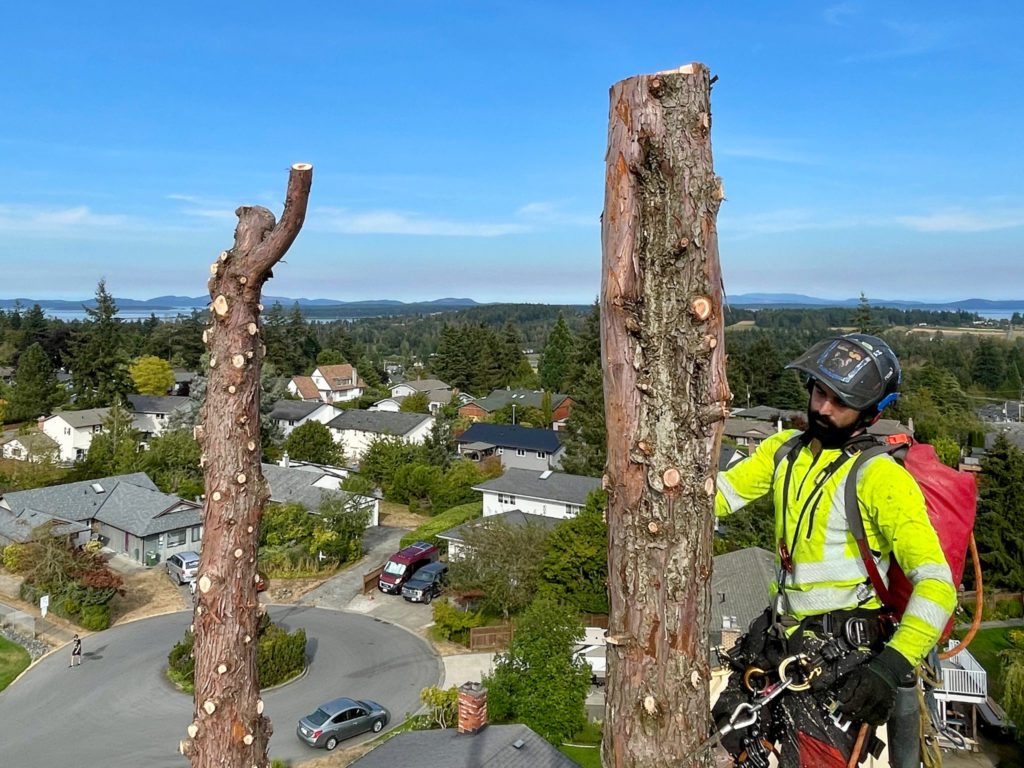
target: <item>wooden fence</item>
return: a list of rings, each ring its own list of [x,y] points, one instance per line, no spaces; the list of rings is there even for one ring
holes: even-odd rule
[[[469,638],[469,647],[471,651],[506,650],[510,645],[513,634],[513,628],[511,624],[506,624],[495,626],[475,627],[470,629]]]
[[[379,578],[383,570],[383,566],[381,566],[368,573],[364,574],[363,578],[362,593],[364,595],[369,593],[376,589],[378,585]]]

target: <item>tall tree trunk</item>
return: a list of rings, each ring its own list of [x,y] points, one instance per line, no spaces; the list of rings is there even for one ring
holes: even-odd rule
[[[608,491],[610,622],[608,637],[609,669],[603,749],[603,764],[617,768],[705,765],[710,757],[692,752],[706,735],[709,716],[708,624],[715,481],[722,426],[730,396],[725,378],[721,274],[718,259],[716,217],[723,194],[721,181],[713,172],[710,142],[710,78],[705,66],[693,63],[676,71],[629,78],[612,87],[603,225],[602,336],[608,445],[606,484]]]
[[[209,353],[209,381],[196,437],[201,445],[206,489],[203,544],[196,594],[193,629],[195,636],[195,685],[194,718],[179,748],[195,768],[267,766],[267,745],[273,727],[263,711],[256,668],[256,640],[260,609],[255,585],[259,525],[268,490],[262,473],[259,409],[260,368],[265,354],[259,320],[261,288],[299,233],[304,220],[312,178],[312,165],[295,163],[290,170],[285,204],[280,222],[264,207],[240,207],[236,211],[239,220],[232,249],[223,252],[211,266],[210,288],[212,323],[202,334]]]

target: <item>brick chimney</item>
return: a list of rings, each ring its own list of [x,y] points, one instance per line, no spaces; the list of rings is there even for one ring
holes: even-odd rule
[[[487,724],[487,689],[483,687],[481,683],[473,682],[467,682],[458,688],[458,732],[473,734],[484,728]]]

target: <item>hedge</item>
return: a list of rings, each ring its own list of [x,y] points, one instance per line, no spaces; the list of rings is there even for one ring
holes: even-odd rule
[[[112,618],[109,602],[97,602],[96,593],[100,591],[71,584],[62,594],[50,595],[49,611],[90,631],[99,631],[109,628]],[[23,582],[20,588],[19,596],[22,600],[38,606],[40,597],[48,593],[34,584]]]
[[[435,516],[403,537],[399,545],[403,548],[417,541],[427,541],[439,546],[442,542],[437,539],[437,535],[482,515],[482,500],[479,500],[451,508]]]

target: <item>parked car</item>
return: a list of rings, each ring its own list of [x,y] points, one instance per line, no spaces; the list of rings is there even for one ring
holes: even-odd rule
[[[443,562],[436,562],[424,566],[415,572],[402,588],[401,594],[407,601],[418,602],[429,604],[433,598],[440,595],[447,577],[448,569],[448,564]]]
[[[168,574],[175,580],[179,586],[187,582],[194,582],[197,575],[199,564],[199,555],[193,551],[177,552],[166,559],[166,569]]]
[[[311,747],[324,748],[329,751],[333,750],[340,741],[367,732],[379,733],[388,722],[390,717],[388,710],[374,701],[339,698],[321,705],[312,713],[300,719],[297,726],[297,736]]]
[[[436,546],[426,542],[420,541],[406,547],[390,557],[384,566],[378,581],[378,587],[383,593],[400,594],[403,586],[412,576],[419,569],[439,559],[439,552]]]

